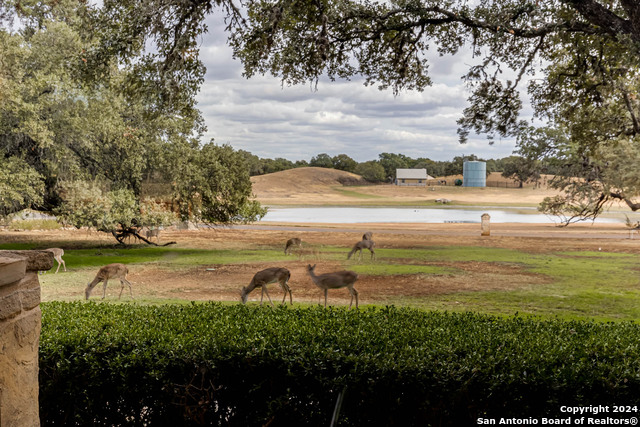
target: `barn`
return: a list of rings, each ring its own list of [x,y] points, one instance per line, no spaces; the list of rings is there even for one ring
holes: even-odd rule
[[[431,178],[427,174],[427,170],[423,168],[421,169],[396,169],[396,177],[395,184],[399,186],[426,186],[427,179]]]

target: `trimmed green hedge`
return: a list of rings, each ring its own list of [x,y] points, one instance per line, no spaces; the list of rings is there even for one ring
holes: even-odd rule
[[[640,326],[635,323],[611,323],[548,321],[516,317],[508,319],[470,313],[457,314],[394,308],[356,310],[282,307],[276,309],[238,305],[206,304],[150,306],[55,302],[42,304],[43,320],[40,354],[40,407],[42,425],[229,425],[233,426],[284,425],[329,425],[339,391],[346,390],[338,425],[385,426],[472,425],[478,417],[558,416],[560,405],[640,404]]]

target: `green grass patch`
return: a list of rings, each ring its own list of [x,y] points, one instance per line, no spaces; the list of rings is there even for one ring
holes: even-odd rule
[[[414,275],[418,274],[423,275],[453,275],[454,273],[453,269],[438,266],[422,265],[400,264],[377,264],[359,264],[351,265],[347,268],[360,274],[379,276],[410,275]]]
[[[545,254],[532,254],[516,250],[475,247],[432,247],[411,249],[382,249],[376,252],[385,263],[397,264],[408,261],[414,264],[439,262],[460,263],[474,262],[493,263],[520,267],[523,272],[543,275],[548,283],[525,285],[517,289],[495,291],[453,292],[418,298],[400,297],[390,297],[388,303],[440,310],[457,311],[475,310],[479,312],[503,315],[523,314],[570,319],[596,319],[602,321],[616,321],[640,318],[640,278],[638,274],[636,256],[631,254],[611,253],[598,251],[578,252],[564,252]]]
[[[112,249],[108,248],[71,250],[65,251],[65,261],[76,268],[84,268],[100,266],[112,263],[135,264],[153,264],[168,268],[187,268],[196,266],[253,262],[268,262],[289,259],[280,249],[227,250],[188,249],[164,247],[160,248],[152,247],[144,247],[142,248],[134,248]]]
[[[397,249],[376,249],[376,254],[380,257],[391,259],[395,258],[412,259],[418,261],[457,261],[461,262],[474,261],[493,262],[516,263],[528,262],[533,259],[537,258],[537,256],[523,252],[509,249],[497,248],[491,248],[468,246],[449,246],[435,247],[431,246],[427,248]]]

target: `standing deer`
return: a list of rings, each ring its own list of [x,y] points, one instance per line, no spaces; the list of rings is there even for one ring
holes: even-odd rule
[[[325,309],[327,305],[327,299],[328,289],[338,289],[346,287],[351,295],[351,301],[349,307],[351,309],[354,297],[356,301],[356,308],[358,308],[358,293],[353,286],[358,277],[357,273],[350,271],[342,271],[331,273],[326,273],[318,275],[315,274],[315,263],[312,267],[309,263],[307,267],[307,271],[313,282],[316,286],[324,291]]]
[[[368,231],[369,232],[365,232],[362,237],[362,240],[372,240],[372,232]]]
[[[87,284],[85,291],[85,299],[88,300],[93,289],[98,283],[103,282],[103,294],[102,299],[105,299],[107,284],[109,279],[116,278],[120,280],[121,286],[121,290],[118,299],[120,299],[125,283],[129,287],[131,298],[133,299],[131,284],[127,279],[128,269],[124,264],[118,263],[114,263],[101,267],[93,280]]]
[[[299,247],[297,248],[302,248],[302,242],[300,238],[290,238],[286,243],[285,249],[284,252],[286,254],[290,253],[292,248],[295,246]]]
[[[53,255],[58,264],[58,266],[55,272],[56,275],[61,265],[63,266],[65,272],[67,271],[65,261],[61,258],[64,254],[64,250],[60,248],[47,248],[49,249],[45,249],[45,251],[51,252]]]
[[[145,233],[147,240],[149,240],[153,237],[156,237],[157,242],[159,243],[159,239],[160,229],[156,229],[147,229]]]
[[[271,267],[256,273],[247,287],[243,287],[241,291],[241,300],[243,304],[246,304],[249,293],[253,291],[257,287],[261,287],[262,292],[261,296],[260,305],[262,305],[264,295],[266,294],[273,307],[273,304],[267,290],[267,284],[278,282],[284,293],[282,304],[284,304],[288,293],[290,298],[290,302],[292,305],[292,297],[290,288],[288,285],[288,281],[290,277],[289,269],[276,267]]]
[[[354,245],[352,249],[349,253],[347,259],[350,259],[353,254],[357,251],[359,251],[359,259],[363,258],[362,257],[362,249],[368,249],[371,253],[371,259],[375,259],[375,253],[374,249],[375,245],[375,242],[371,240],[363,240],[359,242]]]

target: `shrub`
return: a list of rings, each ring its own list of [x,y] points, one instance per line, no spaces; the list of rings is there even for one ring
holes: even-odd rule
[[[557,416],[561,405],[637,404],[640,393],[640,326],[634,323],[603,323],[497,317],[467,313],[426,312],[394,308],[354,310],[311,308],[267,308],[220,304],[148,306],[56,302],[44,304],[40,359],[41,417],[43,425],[55,424],[74,425],[328,425],[339,393],[346,390],[339,425],[471,425],[479,417]]]

